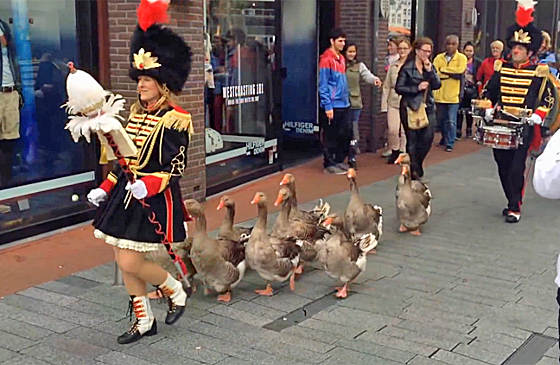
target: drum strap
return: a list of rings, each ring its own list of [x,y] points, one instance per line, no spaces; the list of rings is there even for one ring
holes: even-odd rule
[[[540,103],[545,92],[548,79],[548,77],[544,77],[542,81],[538,96],[537,100],[536,98],[535,106],[532,111],[536,111],[539,106]]]

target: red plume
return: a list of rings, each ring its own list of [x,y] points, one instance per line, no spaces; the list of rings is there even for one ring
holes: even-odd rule
[[[518,6],[518,8],[516,12],[516,20],[517,24],[521,26],[523,28],[530,24],[534,19],[532,15],[535,9],[531,8],[525,8],[521,6]]]
[[[157,23],[166,23],[168,20],[168,15],[167,13],[169,2],[168,0],[142,0],[137,10],[139,27],[145,31],[151,26]]]

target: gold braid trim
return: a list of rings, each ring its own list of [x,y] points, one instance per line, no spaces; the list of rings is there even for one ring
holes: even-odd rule
[[[186,114],[175,110],[171,110],[162,117],[160,122],[167,128],[176,130],[180,132],[188,131],[189,135],[192,135],[194,132],[194,128],[192,123],[192,119],[190,114]]]

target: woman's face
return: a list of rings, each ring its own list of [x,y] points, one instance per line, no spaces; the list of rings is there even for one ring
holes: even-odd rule
[[[428,44],[425,44],[420,47],[420,48],[416,50],[416,56],[423,62],[429,59],[430,56],[432,51],[432,46]]]
[[[349,46],[346,52],[346,55],[347,59],[351,61],[355,59],[357,54],[357,50],[355,46],[353,45],[351,46]]]
[[[161,94],[158,88],[157,81],[153,78],[143,75],[138,77],[138,85],[137,89],[140,96],[140,100],[149,103],[159,100],[161,96]]]
[[[394,42],[390,41],[388,44],[388,53],[391,55],[393,55],[397,53],[397,46]]]
[[[410,51],[410,47],[408,43],[404,42],[401,42],[398,46],[398,52],[401,60],[405,60],[408,55]]]
[[[474,47],[470,45],[464,48],[464,53],[470,61],[474,56]]]

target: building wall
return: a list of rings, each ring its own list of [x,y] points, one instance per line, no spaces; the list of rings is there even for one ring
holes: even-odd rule
[[[203,5],[202,0],[175,0],[170,7],[170,21],[168,25],[176,32],[183,37],[192,49],[193,57],[192,72],[179,99],[179,105],[192,114],[195,132],[188,148],[188,163],[181,184],[183,198],[194,198],[200,200],[205,199],[206,179],[205,173],[204,102],[203,45]],[[108,0],[109,36],[109,46],[111,90],[124,96],[127,100],[127,107],[136,99],[136,84],[128,76],[129,64],[129,44],[130,38],[137,25],[136,9],[139,4],[139,0]]]
[[[439,15],[438,43],[436,49],[443,50],[446,36],[452,34],[459,35],[461,47],[467,42],[472,42],[474,38],[474,28],[472,24],[467,24],[467,18],[470,19],[472,9],[475,8],[475,0],[440,0]]]
[[[383,61],[386,52],[387,28],[387,21],[380,21],[385,25],[379,25],[378,37],[374,36],[374,2],[370,0],[344,0],[338,2],[339,9],[338,17],[340,26],[345,32],[348,40],[356,43],[358,47],[358,57],[372,72],[383,80],[385,76],[383,65]],[[364,107],[360,117],[359,125],[360,135],[360,150],[365,151],[374,151],[380,147],[379,142],[383,139],[385,120],[377,114],[380,108],[380,92],[374,92],[373,86],[362,83],[361,90]],[[378,69],[372,69],[374,62],[374,40],[378,49],[377,59]]]

